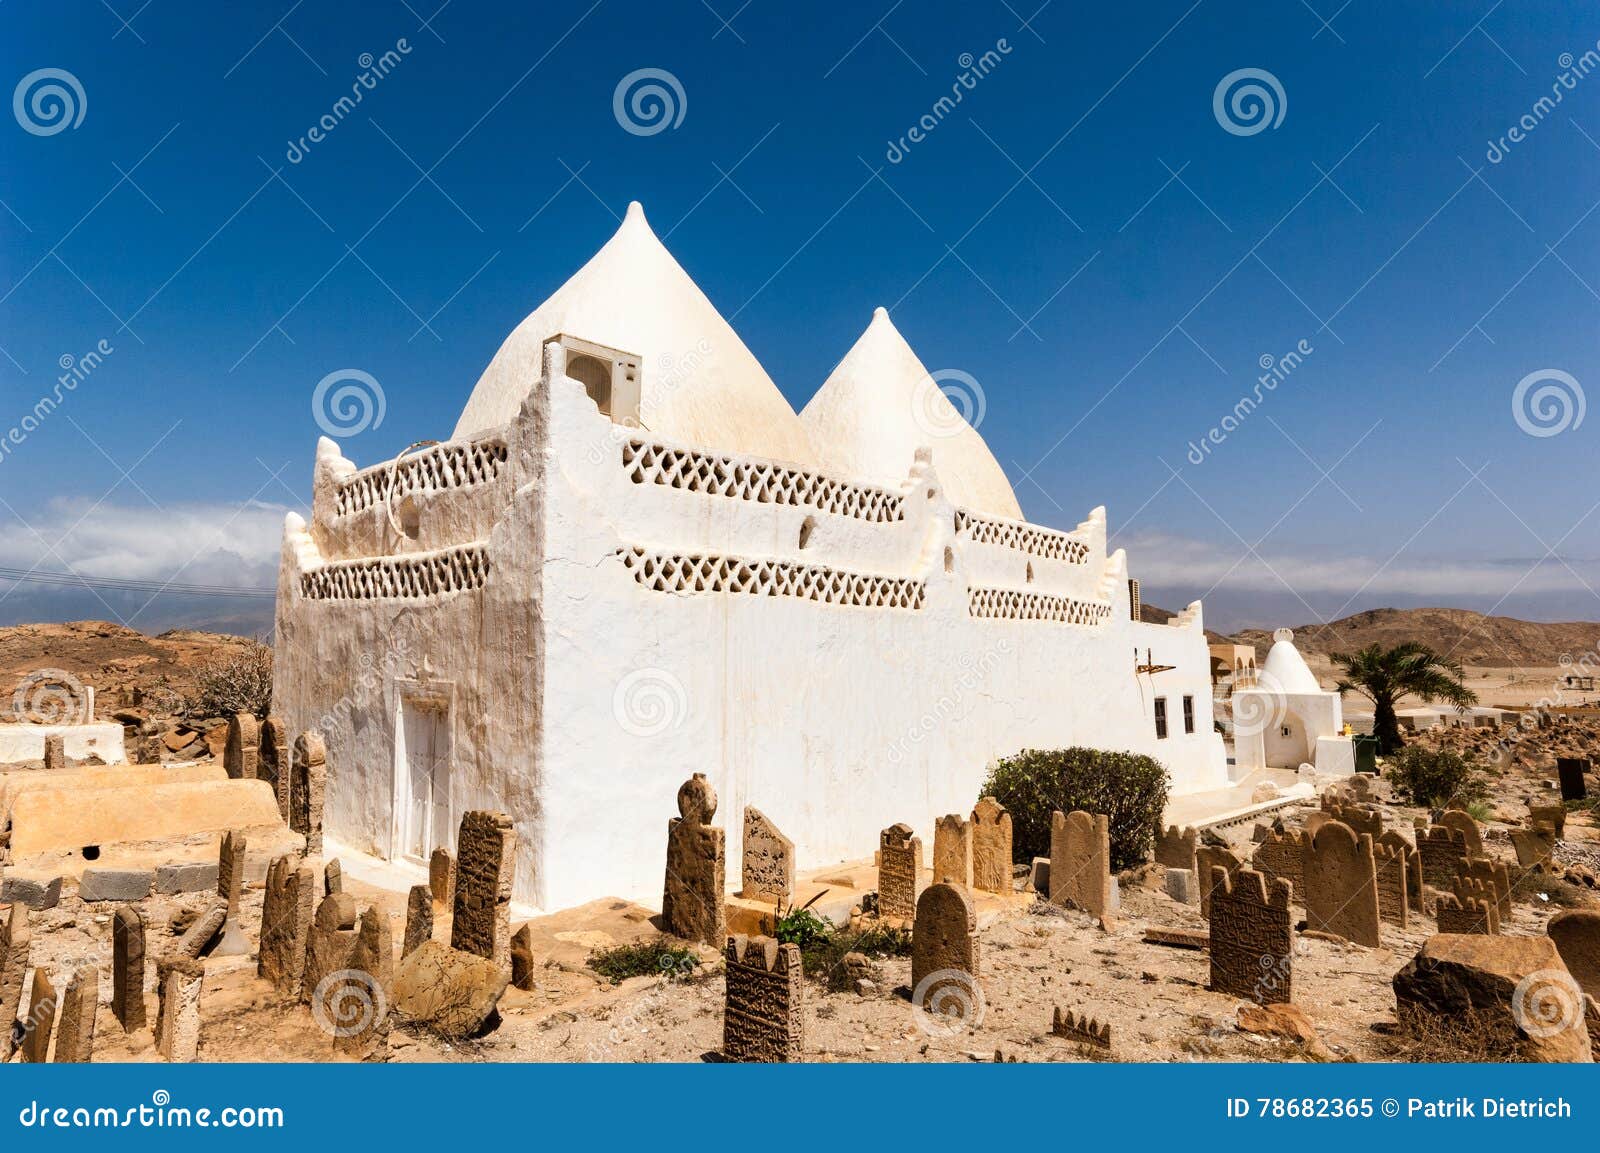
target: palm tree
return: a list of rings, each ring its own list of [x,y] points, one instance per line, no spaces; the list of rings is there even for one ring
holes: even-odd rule
[[[1331,654],[1331,660],[1344,671],[1337,685],[1338,692],[1356,691],[1370,699],[1374,706],[1374,734],[1379,742],[1379,754],[1390,756],[1404,745],[1395,709],[1398,700],[1411,694],[1426,703],[1441,700],[1462,709],[1477,703],[1477,695],[1464,686],[1461,667],[1421,643],[1407,642],[1388,648],[1373,644],[1353,654]]]

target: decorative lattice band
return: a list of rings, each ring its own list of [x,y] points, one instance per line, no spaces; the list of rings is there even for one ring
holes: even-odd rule
[[[997,545],[1044,558],[1076,564],[1085,563],[1089,548],[1085,543],[1065,533],[1021,522],[983,518],[964,509],[956,509],[955,524],[957,534],[965,532],[973,542]]]
[[[419,599],[482,587],[490,567],[486,544],[475,543],[430,553],[411,556],[370,558],[333,562],[301,575],[301,592],[305,598],[317,600]]]
[[[1100,602],[1087,602],[1072,598],[1039,593],[993,588],[974,588],[969,591],[969,614],[976,618],[1049,621],[1066,624],[1097,625],[1108,619],[1111,613],[1111,605]]]
[[[778,560],[757,560],[711,555],[686,555],[653,553],[640,548],[619,548],[618,555],[639,585],[660,592],[720,592],[791,597],[828,604],[884,608],[921,609],[926,586],[919,580],[838,571],[821,566],[797,564]]]
[[[507,458],[507,446],[501,441],[485,440],[465,443],[448,443],[435,446],[404,458],[397,467],[391,462],[364,470],[343,483],[336,493],[335,513],[340,516],[370,508],[389,497],[392,480],[396,496],[418,491],[429,492],[464,487],[493,481]]]
[[[622,464],[635,484],[652,483],[683,490],[763,503],[811,507],[825,512],[875,523],[897,522],[903,518],[903,497],[887,490],[858,485],[764,461],[745,460],[670,447],[634,437],[622,444]]]

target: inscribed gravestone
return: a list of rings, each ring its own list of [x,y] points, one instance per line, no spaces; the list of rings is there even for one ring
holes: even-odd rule
[[[984,891],[1006,893],[1012,892],[1013,824],[1011,815],[995,798],[986,796],[980,799],[971,816],[973,871],[972,887]]]
[[[978,987],[979,963],[975,909],[965,889],[947,882],[930,885],[918,899],[912,942],[912,1000],[914,1008],[931,1015],[970,1023],[982,1000]]]
[[[463,815],[457,842],[458,861],[451,930],[451,946],[492,960],[496,966],[510,972],[510,939],[509,908],[514,878],[516,835],[509,815],[475,809]]]
[[[145,926],[142,915],[136,910],[125,905],[116,909],[112,925],[113,947],[113,977],[112,1010],[126,1032],[132,1033],[145,1028],[147,1024],[144,984],[146,959]]]
[[[269,867],[264,895],[258,961],[258,976],[271,982],[280,993],[294,998],[300,995],[314,910],[314,872],[309,866],[296,867],[295,859],[285,854],[274,859]]]
[[[229,779],[255,779],[257,775],[260,737],[258,722],[251,713],[235,713],[228,719],[227,736],[224,753],[225,770]]]
[[[783,834],[771,820],[753,806],[747,806],[745,811],[742,849],[741,894],[745,899],[787,901],[793,896],[795,875],[795,854],[793,842]]]
[[[723,1058],[736,1062],[794,1062],[802,1059],[804,1048],[804,978],[799,947],[792,943],[781,944],[769,937],[736,935],[728,939],[725,951],[725,998]]]
[[[935,824],[933,850],[933,881],[954,883],[970,888],[972,876],[972,843],[970,822],[958,814],[948,814],[937,818]]]
[[[922,843],[909,826],[902,822],[883,830],[881,834],[878,873],[878,905],[880,918],[909,921],[915,917],[922,858]]]
[[[1050,899],[1052,903],[1072,906],[1100,916],[1110,911],[1112,878],[1110,874],[1109,827],[1107,815],[1076,811],[1066,815],[1056,810],[1051,817],[1051,846]]]
[[[305,852],[311,856],[320,856],[323,843],[323,820],[327,773],[325,741],[319,733],[305,731],[297,737],[294,744],[290,788],[290,828],[306,837]]]
[[[1380,946],[1378,886],[1371,834],[1358,834],[1340,821],[1328,821],[1311,837],[1305,859],[1305,903],[1309,929],[1333,934],[1359,944],[1375,947]]]
[[[1263,874],[1244,868],[1230,874],[1225,867],[1213,866],[1210,882],[1211,896],[1210,939],[1210,983],[1213,991],[1248,999],[1260,1004],[1289,1003],[1292,998],[1293,923],[1289,911],[1290,883],[1281,879],[1269,881]]]
[[[725,830],[709,824],[717,809],[717,793],[703,774],[696,773],[679,788],[677,800],[680,815],[669,820],[667,853],[662,910],[663,929],[683,939],[705,943],[723,943],[725,919]]]

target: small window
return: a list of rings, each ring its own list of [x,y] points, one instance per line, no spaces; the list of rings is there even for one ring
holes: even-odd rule
[[[1168,735],[1167,701],[1166,697],[1157,697],[1154,702],[1155,710],[1155,731],[1158,739],[1165,739]]]
[[[1183,710],[1184,732],[1191,735],[1195,731],[1194,708],[1193,695],[1186,695],[1182,698]]]
[[[812,534],[815,528],[815,518],[811,516],[807,516],[804,520],[800,529],[799,536],[799,549],[805,549],[809,546]]]
[[[1026,566],[1025,579],[1026,583],[1030,584],[1034,582],[1034,570],[1030,561]]]
[[[1285,725],[1280,727],[1280,736],[1287,738],[1292,736],[1292,730],[1289,726]]]

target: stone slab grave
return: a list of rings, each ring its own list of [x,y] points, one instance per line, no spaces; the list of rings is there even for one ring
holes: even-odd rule
[[[1110,912],[1112,903],[1111,887],[1115,883],[1110,873],[1109,823],[1106,815],[1075,811],[1066,815],[1056,810],[1051,817],[1051,859],[1049,900],[1053,903],[1081,909],[1101,917]]]
[[[724,829],[709,824],[717,809],[717,794],[703,773],[696,773],[679,788],[677,799],[680,816],[669,819],[662,911],[662,930],[684,940],[723,945],[726,920],[725,895],[726,850]],[[458,890],[462,883],[459,874],[465,863],[458,864]]]
[[[1529,805],[1528,827],[1548,826],[1553,832],[1555,839],[1559,840],[1565,838],[1567,812],[1564,804],[1554,804],[1550,805]]]
[[[205,971],[203,962],[188,958],[166,958],[157,963],[159,1005],[155,1034],[157,1052],[169,1062],[192,1062],[197,1059],[201,1037],[200,1005]]]
[[[744,815],[741,870],[741,896],[750,899],[787,903],[793,898],[795,884],[795,850],[793,842],[782,833],[773,821],[753,806],[747,806]]]
[[[878,870],[878,914],[883,919],[909,922],[914,919],[919,891],[923,854],[922,843],[908,824],[898,823],[881,831]]]
[[[1213,866],[1210,929],[1210,985],[1212,990],[1262,1004],[1289,1003],[1292,999],[1293,922],[1290,912],[1290,883],[1281,879],[1268,880],[1263,874],[1245,868],[1231,874],[1220,866]]]
[[[144,987],[146,967],[145,919],[138,910],[124,906],[114,913],[112,925],[113,959],[112,988],[112,1011],[126,1033],[135,1033],[147,1027]]]
[[[433,937],[435,907],[430,885],[420,884],[409,889],[401,957],[405,957]],[[513,959],[515,956],[515,937],[513,943]]]
[[[1475,896],[1459,896],[1454,893],[1441,893],[1435,904],[1436,925],[1439,933],[1498,935],[1500,930],[1497,910],[1492,897],[1486,900]]]
[[[66,852],[76,857],[86,845],[105,851],[108,846],[159,841],[173,841],[200,834],[219,833],[232,828],[280,828],[280,818],[271,788],[262,781],[211,780],[185,783],[75,789],[68,791],[39,789],[21,792],[12,802],[11,857],[17,863],[39,854]]]
[[[1558,757],[1557,762],[1558,777],[1563,801],[1586,799],[1588,793],[1584,775],[1592,771],[1590,758]]]
[[[1446,891],[1450,889],[1457,870],[1459,860],[1466,856],[1465,838],[1460,831],[1442,826],[1435,825],[1426,829],[1418,829],[1416,846],[1421,859],[1423,881],[1433,888]]]
[[[1464,842],[1464,856],[1474,857],[1483,855],[1484,849],[1481,831],[1477,821],[1468,813],[1461,809],[1447,808],[1439,817],[1437,824],[1461,832]]]
[[[1405,849],[1380,841],[1373,846],[1378,891],[1380,920],[1391,923],[1403,930],[1407,927],[1410,912],[1408,875],[1409,855]]]
[[[0,1065],[9,1059],[15,1046],[12,1024],[18,1018],[29,965],[30,942],[29,911],[21,904],[14,904],[5,910],[0,910]]]
[[[972,831],[973,887],[978,890],[1005,894],[1013,892],[1013,821],[1009,812],[993,797],[983,796],[974,808],[970,822]]]
[[[1250,861],[1250,868],[1265,875],[1271,880],[1281,879],[1290,882],[1295,899],[1303,900],[1304,878],[1303,860],[1306,849],[1306,833],[1296,829],[1287,829],[1282,832],[1268,830],[1263,840],[1256,845]]]
[[[0,771],[0,821],[10,819],[12,805],[21,794],[38,791],[53,791],[59,793],[56,804],[68,804],[72,795],[82,791],[103,788],[146,788],[150,786],[223,781],[227,779],[224,768],[212,761],[190,764],[158,765],[82,766],[49,774],[34,770]]]
[[[1055,1006],[1053,1012],[1050,1031],[1051,1035],[1089,1045],[1108,1051],[1112,1048],[1112,1034],[1110,1022],[1103,1023],[1085,1014],[1081,1014]]]
[[[511,964],[509,913],[515,866],[516,834],[510,817],[503,813],[476,810],[465,813],[458,832],[456,881],[451,926],[451,947],[489,959],[509,973]]]
[[[1366,833],[1358,834],[1340,821],[1328,821],[1311,836],[1305,860],[1305,903],[1308,929],[1337,935],[1355,943],[1375,948],[1381,945],[1379,930],[1379,896],[1372,836]]]
[[[338,893],[324,898],[318,905],[309,930],[305,961],[300,987],[300,1001],[313,1007],[314,1012],[323,1004],[340,980],[337,974],[351,968],[359,937],[357,907],[354,899],[350,894]]]
[[[278,804],[282,820],[287,824],[289,820],[292,755],[292,745],[287,725],[282,718],[270,716],[261,722],[257,760],[257,777],[272,785]]]
[[[217,894],[226,904],[227,910],[222,939],[215,951],[216,956],[243,956],[251,952],[251,944],[241,924],[241,905],[245,876],[245,865],[247,838],[242,830],[233,830],[223,834],[219,850]]]
[[[1156,836],[1154,859],[1159,864],[1167,868],[1182,869],[1194,872],[1198,869],[1196,855],[1199,844],[1199,831],[1192,827],[1173,826],[1168,826]]]
[[[258,764],[260,737],[260,727],[256,718],[250,713],[234,713],[228,720],[227,736],[224,752],[224,765],[227,776],[232,779],[256,779],[258,775]]]
[[[59,1004],[58,994],[43,966],[34,969],[27,1013],[22,1019],[23,1033],[20,1047],[22,1063],[42,1064],[47,1063]]]
[[[958,814],[947,814],[936,818],[933,845],[933,881],[960,885],[967,888],[972,888],[972,831],[970,821]]]
[[[922,892],[918,900],[912,942],[912,1003],[921,1020],[932,1021],[937,1028],[958,1029],[981,1016],[982,998],[976,911],[965,888],[947,883],[935,883]]]
[[[1457,876],[1480,882],[1496,901],[1498,914],[1502,924],[1508,923],[1512,918],[1511,876],[1509,866],[1504,862],[1483,857],[1457,859]],[[1456,882],[1452,877],[1450,888],[1454,889]]]
[[[1510,830],[1509,836],[1515,852],[1518,865],[1521,869],[1549,870],[1552,866],[1556,840],[1554,828],[1548,825],[1539,825],[1530,828]]]
[[[314,871],[290,855],[274,858],[269,868],[263,900],[257,971],[259,977],[272,983],[280,995],[300,997],[314,910]]]
[[[321,856],[323,841],[323,820],[327,780],[326,747],[321,735],[314,732],[303,732],[294,741],[290,778],[289,799],[289,823],[292,830],[304,836],[306,855]]]
[[[725,1000],[722,1057],[731,1062],[796,1062],[804,1059],[804,1031],[805,984],[799,947],[791,943],[782,944],[768,937],[730,936],[725,949]]]
[[[1232,874],[1244,867],[1244,861],[1231,849],[1223,846],[1202,844],[1197,851],[1197,864],[1199,872],[1199,895],[1202,918],[1209,920],[1211,899],[1214,888],[1214,869],[1219,867]]]
[[[429,885],[433,900],[440,905],[450,905],[453,899],[455,864],[451,854],[445,848],[436,848],[431,854],[429,864]]]
[[[1406,858],[1406,885],[1408,914],[1421,914],[1425,912],[1422,858],[1416,846],[1397,831],[1392,829],[1384,832],[1375,842],[1375,846],[1382,846],[1390,851],[1404,854]]]
[[[56,1045],[53,1059],[55,1063],[89,1063],[93,1056],[99,979],[98,969],[93,965],[84,965],[75,970],[62,997],[58,1013]]]
[[[365,1058],[386,1045],[389,1033],[394,971],[393,944],[386,917],[376,906],[370,906],[360,915],[355,946],[352,951],[349,968],[336,975],[336,980],[325,999],[313,1003],[314,1013],[319,1003],[326,1008],[327,1017],[317,1022],[333,1035],[333,1051],[352,1057]]]

